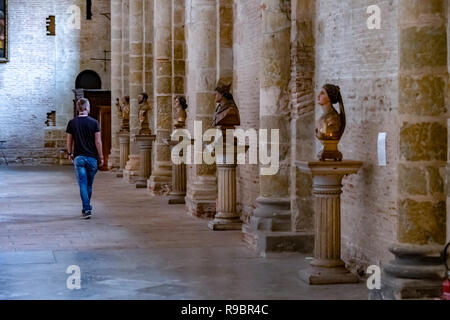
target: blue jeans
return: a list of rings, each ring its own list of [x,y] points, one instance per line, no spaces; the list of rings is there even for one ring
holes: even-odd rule
[[[90,201],[92,194],[92,188],[94,180],[95,175],[97,172],[97,159],[90,157],[83,156],[79,156],[74,159],[74,165],[78,181],[83,208],[84,211],[91,211],[92,207]]]

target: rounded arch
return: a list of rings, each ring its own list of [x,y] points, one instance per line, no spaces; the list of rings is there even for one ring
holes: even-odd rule
[[[80,73],[79,74],[76,79],[75,86],[76,89],[100,89],[102,88],[102,84],[101,77],[95,71],[91,70],[85,70]]]

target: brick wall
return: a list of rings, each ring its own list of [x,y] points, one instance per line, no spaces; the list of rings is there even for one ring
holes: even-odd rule
[[[92,69],[101,75],[104,88],[110,88],[110,65],[104,70],[102,61],[94,61],[90,58],[103,58],[103,50],[110,50],[110,41],[109,20],[101,14],[109,12],[109,0],[93,1],[93,21],[85,20],[85,1],[79,0],[48,1],[28,0],[9,0],[9,63],[0,64],[0,140],[7,140],[6,152],[10,162],[21,164],[56,163],[59,155],[58,148],[63,146],[64,136],[55,132],[64,131],[67,121],[71,118],[73,111],[73,91],[76,75],[84,69]],[[81,17],[82,24],[81,31],[69,30],[65,24],[70,15],[66,12],[70,5],[78,4],[82,10]],[[46,18],[50,15],[56,15],[56,37],[46,36]],[[56,128],[46,128],[47,112],[56,111]]]
[[[382,11],[382,23],[381,30],[368,30],[367,25],[367,4],[363,1],[343,0],[330,5],[330,1],[318,0],[316,8],[316,24],[315,28],[316,40],[316,97],[322,85],[329,82],[340,86],[345,104],[347,117],[347,128],[339,147],[345,158],[364,161],[364,166],[358,174],[344,179],[344,192],[342,198],[342,252],[344,260],[353,265],[377,264],[390,258],[388,247],[396,241],[397,219],[397,174],[399,121],[398,116],[398,50],[397,1],[376,1]],[[387,167],[380,167],[377,162],[377,138],[379,132],[387,132]],[[320,115],[320,111],[316,110],[316,120]]]
[[[241,128],[246,129],[252,128],[259,129],[260,67],[260,58],[262,30],[261,20],[260,1],[256,0],[250,0],[248,1],[234,1],[234,77],[233,84],[234,88],[233,92],[235,100],[240,110],[241,122]],[[238,209],[242,211],[242,217],[246,222],[253,211],[255,204],[255,200],[259,194],[259,170],[257,165],[239,165],[238,170],[237,183],[238,181],[237,192]]]

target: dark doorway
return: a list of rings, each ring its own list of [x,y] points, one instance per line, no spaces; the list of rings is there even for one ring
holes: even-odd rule
[[[102,82],[100,77],[95,71],[91,70],[87,70],[83,71],[77,76],[76,81],[75,88],[78,89],[101,89],[102,85]]]

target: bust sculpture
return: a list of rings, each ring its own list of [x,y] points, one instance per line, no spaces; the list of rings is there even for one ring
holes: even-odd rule
[[[317,122],[316,131],[316,137],[320,140],[323,145],[323,150],[319,152],[318,157],[320,161],[332,160],[336,161],[340,161],[344,158],[338,148],[338,144],[345,130],[346,124],[346,116],[343,102],[339,87],[331,84],[327,84],[322,87],[318,97],[318,103],[321,105],[323,113]],[[338,103],[339,103],[340,109],[339,114],[337,111],[332,105]]]
[[[141,93],[138,98],[139,108],[139,113],[140,129],[139,134],[142,135],[150,135],[151,131],[149,127],[149,122],[148,118],[150,110],[152,109],[151,106],[148,101],[148,95],[145,93]]]
[[[217,104],[214,114],[212,126],[219,127],[228,128],[232,128],[240,125],[240,116],[239,111],[236,105],[232,95],[230,92],[231,84],[226,83],[223,81],[219,81],[216,87],[216,97],[215,101]]]
[[[184,128],[187,116],[186,111],[185,111],[188,107],[186,100],[183,96],[179,96],[174,99],[175,113],[174,120],[175,118],[175,120],[174,124],[175,128]]]
[[[118,109],[119,120],[120,118],[122,122],[120,132],[129,132],[129,127],[130,107],[130,98],[129,96],[125,96],[120,99],[118,97],[116,100],[116,105]]]

